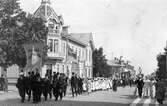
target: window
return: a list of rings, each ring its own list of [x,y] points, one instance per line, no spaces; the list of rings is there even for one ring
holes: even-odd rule
[[[79,59],[78,57],[79,61],[81,57],[81,50],[79,50],[79,57],[78,55]]]
[[[89,69],[89,77],[91,77],[91,69]]]
[[[82,50],[82,57],[84,60],[84,50]]]
[[[91,61],[91,51],[89,51],[89,61]]]
[[[63,43],[63,54],[65,54],[65,48],[66,50],[65,46],[65,43]]]
[[[53,52],[53,39],[49,39],[48,44],[50,53],[51,52]]]
[[[50,21],[48,25],[49,29],[53,29],[54,27],[54,22],[52,21]]]
[[[54,42],[54,52],[58,52],[58,39],[55,39]]]

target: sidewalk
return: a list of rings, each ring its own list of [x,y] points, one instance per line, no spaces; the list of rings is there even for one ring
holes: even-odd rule
[[[0,95],[7,93],[16,92],[19,90],[15,87],[17,86],[11,85],[8,86],[8,91],[7,92],[3,91],[0,91]]]

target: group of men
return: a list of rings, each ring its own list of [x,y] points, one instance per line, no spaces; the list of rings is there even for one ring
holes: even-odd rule
[[[77,97],[78,94],[82,94],[83,92],[83,78],[80,77],[75,73],[73,71],[72,76],[70,81],[71,83],[70,82],[71,85],[72,95],[74,98],[75,94]]]
[[[33,72],[28,72],[28,76],[24,76],[24,73],[20,73],[20,75],[17,82],[16,86],[18,89],[21,99],[22,103],[23,102],[25,101],[25,97],[26,93],[28,96],[28,100],[29,102],[32,96],[33,103],[37,103],[41,101],[41,96],[43,95],[46,101],[48,97],[49,94],[51,100],[52,96],[52,93],[55,98],[55,102],[56,101],[60,98],[61,101],[63,97],[64,96],[66,95],[67,85],[68,84],[67,81],[68,79],[65,74],[61,73],[56,73],[54,72],[52,77],[50,77],[46,73],[45,78],[41,78],[40,74],[39,73],[35,73],[32,71]]]
[[[16,87],[18,88],[19,94],[21,98],[21,102],[24,102],[26,94],[28,95],[28,100],[29,102],[32,96],[33,103],[37,103],[41,101],[41,96],[43,95],[46,101],[48,97],[49,94],[51,100],[52,96],[52,93],[55,98],[55,101],[60,100],[62,100],[63,97],[66,96],[67,86],[70,85],[71,85],[72,95],[73,97],[83,93],[83,79],[76,74],[74,73],[72,73],[72,75],[71,79],[67,79],[69,78],[63,73],[55,72],[54,71],[52,76],[51,76],[48,74],[45,75],[45,78],[41,78],[41,77],[37,70],[35,74],[33,70],[32,72],[28,72],[28,75],[26,76],[25,77],[23,72],[21,72],[17,82]]]

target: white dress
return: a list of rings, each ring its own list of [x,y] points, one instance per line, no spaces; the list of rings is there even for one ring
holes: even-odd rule
[[[155,84],[153,84],[152,89],[152,94],[153,98],[155,98],[156,88],[155,89]]]

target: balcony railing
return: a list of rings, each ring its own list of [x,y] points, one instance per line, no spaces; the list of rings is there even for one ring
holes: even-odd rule
[[[52,52],[48,52],[47,54],[49,58],[54,59],[59,59],[60,60],[65,59],[65,54],[61,53]]]

